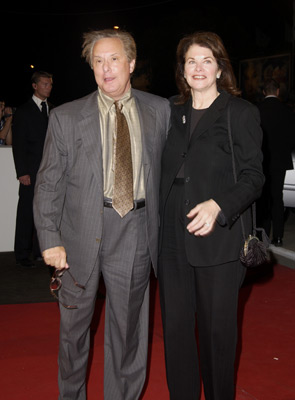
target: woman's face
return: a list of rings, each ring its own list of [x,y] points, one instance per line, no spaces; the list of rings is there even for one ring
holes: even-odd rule
[[[206,92],[212,90],[217,90],[216,81],[217,77],[220,77],[221,72],[219,68],[216,60],[212,52],[209,48],[204,47],[194,44],[188,50],[185,57],[184,76],[188,84],[193,91],[200,92]]]

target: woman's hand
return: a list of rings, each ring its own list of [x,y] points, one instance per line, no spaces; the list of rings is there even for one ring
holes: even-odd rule
[[[200,203],[190,211],[186,216],[192,220],[187,226],[188,231],[196,236],[206,236],[210,234],[214,230],[216,219],[218,215],[221,210],[217,203],[213,199]]]

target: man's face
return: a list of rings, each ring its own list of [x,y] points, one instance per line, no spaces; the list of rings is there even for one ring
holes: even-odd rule
[[[42,77],[41,77],[37,83],[33,83],[32,85],[34,90],[34,95],[42,100],[44,100],[49,97],[52,89],[52,78]]]
[[[115,100],[121,99],[125,93],[130,89],[130,75],[133,71],[135,66],[135,59],[130,62],[128,60],[121,40],[117,38],[104,38],[96,42],[93,49],[93,57],[92,62],[95,79],[98,86],[102,91],[105,94]]]

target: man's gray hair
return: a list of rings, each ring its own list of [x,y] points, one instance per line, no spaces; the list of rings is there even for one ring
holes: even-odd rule
[[[84,41],[82,47],[82,57],[84,57],[89,64],[91,68],[93,68],[92,61],[93,49],[96,42],[102,39],[107,38],[117,38],[121,40],[128,60],[130,63],[132,60],[136,60],[136,44],[131,34],[127,32],[118,30],[107,29],[103,30],[95,30],[84,34],[83,37]]]

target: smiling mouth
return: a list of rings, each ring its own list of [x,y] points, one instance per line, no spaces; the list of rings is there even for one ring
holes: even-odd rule
[[[200,80],[207,78],[204,76],[195,75],[194,74],[193,79]]]

